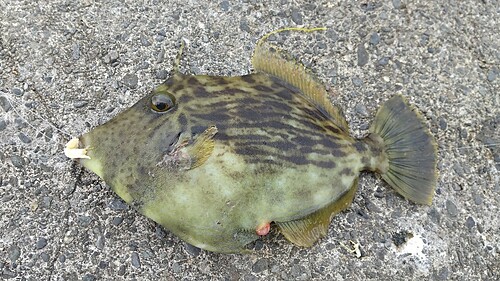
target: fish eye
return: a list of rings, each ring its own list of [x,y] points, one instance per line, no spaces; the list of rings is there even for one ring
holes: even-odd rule
[[[156,112],[163,113],[168,111],[174,107],[175,105],[175,97],[169,93],[156,93],[158,94],[154,94],[151,98],[151,109]]]

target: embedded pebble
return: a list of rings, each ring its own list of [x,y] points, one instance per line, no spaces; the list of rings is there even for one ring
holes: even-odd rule
[[[88,101],[84,100],[78,100],[73,102],[73,106],[76,108],[81,108],[87,105],[88,103]]]
[[[474,202],[476,205],[480,205],[483,203],[483,199],[484,200],[482,195],[480,194],[475,194],[473,196]]]
[[[126,74],[121,81],[124,85],[131,89],[135,89],[137,87],[138,83],[138,77],[134,74]]]
[[[470,229],[475,226],[475,220],[471,217],[470,216],[466,219],[466,223],[465,224],[468,229]]]
[[[6,129],[7,125],[8,124],[4,121],[6,120],[1,120],[0,123],[0,131],[2,131]]]
[[[74,60],[78,60],[80,57],[80,48],[79,44],[74,44],[72,47],[72,59]]]
[[[452,217],[456,217],[458,214],[458,210],[456,206],[451,200],[447,200],[446,203],[446,207],[448,214]]]
[[[437,271],[434,272],[433,277],[434,280],[448,280],[449,271],[447,267],[443,267]]]
[[[164,239],[166,235],[165,231],[161,228],[163,227],[157,225],[155,228],[155,233],[156,237],[160,239]]]
[[[257,251],[262,250],[264,247],[264,243],[261,239],[257,239],[259,240],[256,240],[248,246],[250,250],[251,249]]]
[[[112,220],[112,224],[116,226],[120,225],[123,221],[123,218],[121,217],[114,217]]]
[[[297,8],[293,8],[291,13],[291,17],[293,22],[298,25],[302,25],[303,24],[302,15]]]
[[[2,202],[5,203],[9,202],[10,200],[14,199],[14,195],[10,194],[6,195],[5,194],[2,198]],[[1,184],[1,178],[0,180],[0,186]],[[3,157],[0,157],[0,161],[2,158]]]
[[[0,96],[0,106],[2,107],[5,112],[9,112],[11,108],[12,108],[10,103],[6,97],[2,96]]]
[[[239,26],[242,31],[250,32],[251,31],[246,20],[244,19],[243,18],[240,22]]]
[[[163,37],[167,37],[167,30],[163,29],[159,29],[161,30],[158,30],[158,35]]]
[[[141,34],[140,37],[140,41],[142,45],[142,46],[147,47],[151,45],[151,43],[147,37],[143,34]]]
[[[118,198],[114,198],[112,202],[109,204],[109,208],[115,211],[127,210],[129,208],[127,204],[122,200]]]
[[[332,39],[333,42],[337,42],[339,38],[338,34],[332,29],[328,29],[326,32],[326,36],[331,39]]]
[[[188,243],[185,243],[185,248],[188,253],[192,256],[194,257],[198,256],[201,252],[201,249],[192,245]]]
[[[182,271],[182,267],[179,265],[180,264],[174,261],[172,264],[172,269],[174,273],[178,273]]]
[[[131,256],[131,262],[132,266],[137,267],[135,268],[140,268],[141,266],[141,265],[138,253],[137,252],[133,252]]]
[[[140,69],[148,69],[150,66],[149,62],[145,61],[144,61],[140,63],[137,68]]]
[[[14,120],[14,124],[17,129],[22,129],[28,127],[28,124],[27,123],[23,121],[24,120],[20,118],[17,118]]]
[[[23,168],[25,164],[25,163],[24,159],[20,156],[16,155],[12,155],[10,158],[12,164],[17,168]]]
[[[365,105],[363,104],[356,104],[355,108],[355,112],[359,115],[363,117],[368,117],[369,115],[368,111]]]
[[[370,44],[375,45],[376,45],[380,42],[380,38],[379,34],[375,32],[376,33],[372,33],[370,37]]]
[[[105,249],[104,248],[105,242],[105,236],[103,235],[99,235],[96,242],[96,247],[101,250]]]
[[[108,267],[109,266],[109,262],[101,260],[98,265],[98,266],[100,269],[104,269]]]
[[[379,66],[384,66],[388,64],[390,58],[388,57],[384,57],[382,58],[377,62]]]
[[[42,252],[40,256],[44,262],[48,262],[49,260],[49,256],[46,252]]]
[[[21,97],[19,96],[23,96],[24,92],[22,89],[15,87],[11,89],[11,93],[16,96]]]
[[[317,6],[313,3],[309,3],[311,2],[307,3],[304,6],[304,10],[312,11],[316,9]]]
[[[79,216],[77,219],[78,223],[80,226],[85,227],[89,225],[90,225],[91,221],[92,221],[91,217],[87,216]]]
[[[458,163],[453,164],[453,169],[460,177],[464,177],[465,175],[464,169],[462,165],[461,164],[457,162]]]
[[[376,213],[380,213],[381,211],[381,209],[370,200],[371,199],[365,198],[365,204],[367,208],[370,212]]]
[[[160,64],[161,63],[164,61],[165,57],[165,50],[163,49],[161,49],[156,56],[156,63]]]
[[[87,273],[89,274],[84,275],[82,279],[84,281],[93,281],[97,280],[96,276],[92,274]]]
[[[354,86],[359,87],[361,87],[363,84],[363,80],[358,77],[354,77],[353,76],[352,81],[354,85]]]
[[[31,138],[30,138],[26,135],[24,133],[20,132],[18,135],[19,139],[24,143],[28,144],[32,142]]]
[[[402,6],[401,0],[392,0],[393,7],[396,9],[400,9]]]
[[[156,77],[157,79],[161,79],[163,80],[167,78],[168,76],[168,71],[164,70],[158,70],[156,73]]]
[[[428,46],[427,51],[432,54],[437,53],[439,49],[434,47],[429,47]]]
[[[269,267],[269,262],[267,258],[262,258],[258,260],[252,265],[252,270],[253,272],[258,273],[267,270]]]
[[[117,51],[113,50],[112,50],[106,56],[105,55],[103,59],[106,64],[112,64],[118,61],[119,55]]]
[[[297,265],[293,265],[290,271],[290,275],[296,280],[308,280],[308,271],[304,266],[295,264]]]
[[[497,77],[498,72],[494,70],[496,69],[490,69],[487,74],[487,79],[489,82],[493,82]]]
[[[47,139],[48,142],[51,138],[52,140],[53,135],[53,131],[52,128],[49,128],[45,129],[45,130],[43,134]]]
[[[42,206],[45,208],[49,208],[51,204],[52,200],[52,197],[50,196],[44,196],[42,200]]]
[[[16,245],[12,245],[8,250],[8,256],[11,262],[12,263],[16,262],[16,260],[20,257],[21,253],[21,252],[20,248]]]
[[[41,237],[41,239],[40,237],[36,244],[36,248],[38,249],[42,249],[45,248],[46,244],[47,246],[47,242],[46,238]]]
[[[2,270],[2,266],[0,266],[1,274],[0,276],[7,279],[16,277],[17,275],[16,273],[12,271],[7,267]]]
[[[118,275],[122,276],[124,275],[126,270],[126,266],[125,265],[121,265],[118,270],[117,273]]]
[[[358,60],[357,65],[359,66],[363,66],[367,64],[368,62],[369,56],[365,48],[364,44],[360,44],[357,49],[357,56]]]
[[[444,117],[440,117],[438,121],[440,129],[442,130],[446,130],[448,126],[445,118]]]
[[[230,7],[230,5],[228,1],[226,0],[222,1],[219,5],[220,9],[223,11],[228,11]]]
[[[377,5],[377,4],[370,2],[366,3],[364,3],[360,5],[361,9],[365,10],[366,11],[372,11],[376,9]]]

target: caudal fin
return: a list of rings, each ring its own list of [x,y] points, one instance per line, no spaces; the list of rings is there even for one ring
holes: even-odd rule
[[[388,160],[388,168],[381,174],[383,179],[388,183],[400,194],[409,200],[417,203],[426,204],[431,204],[437,179],[436,164],[436,145],[434,139],[424,124],[420,114],[413,109],[405,100],[403,97],[398,95],[387,101],[378,111],[376,115],[375,120],[370,129],[372,136],[369,138],[375,138],[382,141],[382,146]]]

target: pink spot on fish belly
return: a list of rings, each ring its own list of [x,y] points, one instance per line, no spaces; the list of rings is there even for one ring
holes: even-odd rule
[[[269,221],[258,226],[256,230],[257,235],[262,236],[267,235],[269,233],[270,229],[270,225]]]

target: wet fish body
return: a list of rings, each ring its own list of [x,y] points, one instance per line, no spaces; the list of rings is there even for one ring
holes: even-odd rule
[[[221,252],[244,252],[245,245],[268,233],[270,223],[274,222],[287,239],[300,246],[309,246],[325,235],[332,216],[349,206],[356,190],[359,173],[364,170],[376,171],[403,196],[418,203],[430,203],[435,185],[435,145],[417,113],[399,96],[392,98],[379,111],[367,138],[360,140],[352,138],[340,110],[329,102],[323,87],[299,65],[263,44],[257,46],[253,61],[256,73],[237,77],[197,76],[174,73],[169,79],[131,107],[108,122],[81,136],[76,149],[85,149],[85,156],[91,159],[80,159],[81,164],[96,173],[122,198],[140,212],[163,226],[187,242],[204,249]]]

